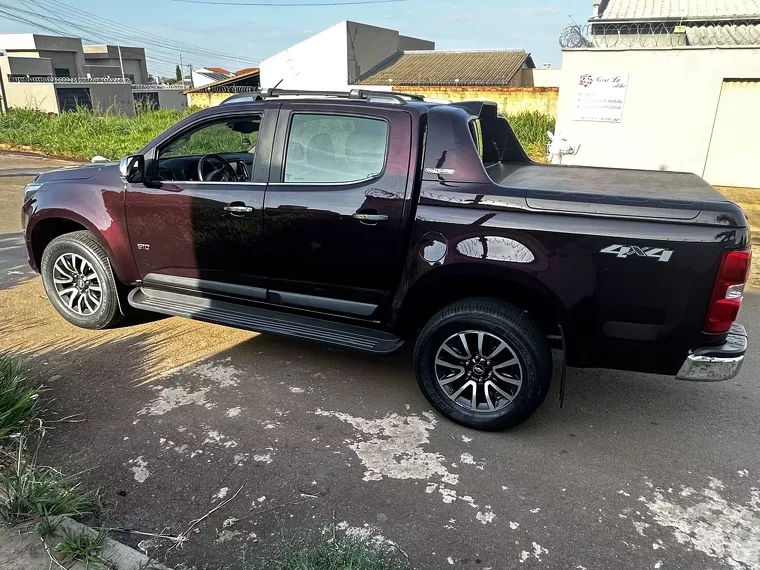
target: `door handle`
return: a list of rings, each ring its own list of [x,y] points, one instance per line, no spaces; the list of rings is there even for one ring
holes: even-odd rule
[[[386,221],[389,219],[388,215],[376,214],[359,213],[355,213],[352,217],[364,223],[371,223],[373,224],[382,221]]]
[[[237,204],[233,203],[224,207],[225,211],[233,213],[249,213],[254,211],[253,207],[247,206],[243,204]]]

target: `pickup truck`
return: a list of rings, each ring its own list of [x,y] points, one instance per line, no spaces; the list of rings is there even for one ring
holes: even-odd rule
[[[507,121],[492,102],[433,103],[416,96],[364,91],[307,93],[271,90],[237,97],[188,117],[118,164],[98,164],[44,173],[25,189],[23,215],[30,265],[40,272],[51,304],[68,322],[94,330],[112,326],[131,310],[152,311],[382,355],[397,352],[407,340],[414,343],[413,367],[421,390],[435,408],[453,421],[478,429],[504,429],[525,421],[545,400],[553,375],[552,348],[562,348],[560,380],[566,366],[610,368],[668,375],[696,381],[726,380],[737,375],[747,348],[746,332],[736,322],[751,261],[748,225],[742,211],[695,174],[537,164],[528,158]]]

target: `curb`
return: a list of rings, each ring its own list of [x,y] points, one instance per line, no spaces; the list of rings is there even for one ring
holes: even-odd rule
[[[2,168],[0,171],[0,178],[5,177],[37,176],[38,175],[51,170],[51,168]]]
[[[173,570],[168,567],[153,560],[144,554],[124,544],[107,537],[104,545],[101,549],[99,555],[110,563],[113,570]],[[92,536],[98,536],[97,530],[77,522],[70,518],[64,517],[59,521],[54,535],[59,536],[63,530],[72,533],[86,533]],[[69,568],[69,570],[85,570],[85,564],[78,562]]]

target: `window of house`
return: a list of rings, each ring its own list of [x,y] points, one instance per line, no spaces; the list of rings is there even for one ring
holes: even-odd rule
[[[56,67],[55,69],[54,67],[54,73],[56,77],[71,77],[71,73],[69,68],[60,68]]]
[[[295,114],[292,119],[285,160],[284,182],[297,183],[342,183],[366,180],[377,176],[383,171],[386,158],[389,126],[385,120],[351,116]]]
[[[75,111],[79,108],[93,109],[90,91],[88,88],[56,88],[56,93],[58,100],[59,108],[60,112],[66,112]]]

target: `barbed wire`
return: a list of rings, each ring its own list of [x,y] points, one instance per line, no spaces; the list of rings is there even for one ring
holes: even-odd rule
[[[188,86],[185,86],[173,84],[136,84],[131,86],[133,90],[170,90],[183,91],[189,88]]]
[[[192,88],[189,90],[195,93],[240,93],[257,92],[260,90],[256,87],[250,86],[229,86],[221,85],[221,86]]]
[[[10,83],[42,83],[65,84],[132,84],[128,78],[123,78],[102,77],[98,78],[76,77],[39,76],[13,75],[9,75],[8,79]]]
[[[560,36],[559,43],[563,49],[630,48],[653,48],[703,46],[760,46],[760,18],[756,21],[740,20],[731,21],[724,20],[692,22],[687,25],[680,25],[676,23],[593,23],[583,25],[573,24],[564,29]]]

